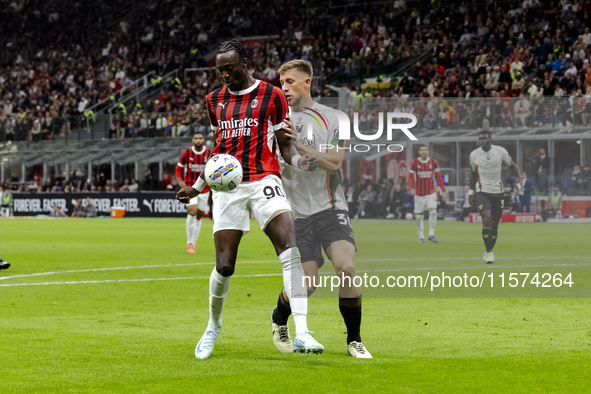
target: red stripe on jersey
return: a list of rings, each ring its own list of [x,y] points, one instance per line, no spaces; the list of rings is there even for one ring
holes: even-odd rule
[[[409,174],[409,178],[413,177],[412,181],[415,189],[415,195],[424,196],[435,193],[435,170],[439,168],[438,162],[434,159],[430,158],[426,163],[421,162],[418,157],[412,161],[410,168],[412,172]],[[441,185],[443,191],[444,186]]]
[[[206,162],[208,161],[211,156],[211,151],[205,146],[205,150],[199,154],[194,152],[193,148],[189,148],[183,151],[180,158],[179,163],[184,166],[185,174],[183,178],[184,181],[187,186],[192,186],[204,170]],[[209,190],[205,188],[203,192],[207,192]]]
[[[216,128],[214,132],[215,144],[213,155],[225,153],[234,155],[241,163],[243,167],[243,181],[252,181],[260,179],[267,175],[272,174],[279,176],[279,167],[275,154],[275,141],[269,147],[269,128],[281,123],[286,116],[288,111],[287,101],[282,91],[278,88],[263,81],[259,81],[257,86],[250,92],[242,95],[231,94],[226,85],[207,95],[207,106],[211,125]]]

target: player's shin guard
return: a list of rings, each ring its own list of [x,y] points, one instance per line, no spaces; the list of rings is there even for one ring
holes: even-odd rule
[[[289,300],[296,330],[296,335],[302,332],[308,331],[307,324],[307,289],[304,283],[304,273],[301,262],[301,258],[299,251],[295,246],[284,251],[278,256],[283,268],[283,281],[285,290]]]
[[[231,277],[225,277],[219,274],[215,268],[214,268],[210,276],[209,287],[209,306],[210,316],[208,325],[217,328],[222,328],[222,319],[221,319],[225,301],[229,290]]]
[[[429,224],[429,236],[434,236],[435,234],[435,230],[437,222],[437,212],[434,210],[430,211],[429,212],[429,220],[428,218]]]
[[[414,214],[416,215],[417,227],[419,239],[423,239],[424,237],[424,213],[419,213],[421,214]]]
[[[489,228],[483,227],[482,230],[482,235],[484,243],[486,248],[486,252],[492,252],[492,248],[494,245],[492,238],[492,230]]]
[[[347,330],[347,344],[351,343],[352,341],[361,342],[360,331],[362,312],[362,296],[354,298],[339,298],[339,309],[343,317]]]

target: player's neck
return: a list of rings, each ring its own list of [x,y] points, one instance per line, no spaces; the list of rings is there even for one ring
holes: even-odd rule
[[[198,148],[195,146],[193,147],[193,151],[196,153],[202,153],[204,151],[205,147],[203,144],[200,148]]]
[[[423,160],[420,156],[419,159],[419,161],[423,163],[425,163],[429,161],[430,157],[428,156],[424,159]]]
[[[311,97],[312,96],[305,96],[297,99],[297,102],[295,103],[291,106],[291,110],[295,112],[302,112],[306,110],[306,108],[308,108],[313,107],[315,103]]]
[[[249,74],[247,74],[247,75],[241,86],[238,90],[241,91],[245,90],[249,88],[256,83],[257,80],[254,78]]]

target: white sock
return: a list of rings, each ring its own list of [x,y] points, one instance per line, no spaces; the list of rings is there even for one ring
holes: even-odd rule
[[[437,220],[437,212],[435,211],[429,211],[429,220],[428,218],[429,224],[429,236],[433,236],[435,235],[435,231]]]
[[[201,227],[201,220],[196,217],[197,216],[187,215],[186,223],[187,239],[187,244],[191,244],[195,245],[199,236],[200,231]]]
[[[301,258],[299,251],[295,246],[284,251],[278,256],[283,268],[283,281],[285,290],[289,300],[296,331],[296,337],[300,332],[308,331],[307,322],[307,289],[303,281],[304,277],[304,273],[301,262]]]
[[[209,287],[209,308],[210,316],[208,326],[222,329],[222,320],[221,318],[226,298],[229,291],[231,277],[224,277],[218,273],[214,266],[214,268],[210,276]]]
[[[422,214],[415,214],[417,215],[416,217],[418,234],[419,238],[424,238],[424,213],[420,213]]]

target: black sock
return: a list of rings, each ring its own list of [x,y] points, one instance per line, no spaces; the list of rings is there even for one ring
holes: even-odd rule
[[[491,230],[491,252],[494,247],[497,239],[498,230]]]
[[[279,295],[276,308],[273,312],[273,320],[275,324],[282,325],[287,325],[288,318],[291,314],[291,310],[289,301],[283,297],[283,289]]]
[[[492,244],[493,246],[492,239],[492,229],[483,227],[482,230],[482,235],[486,250],[487,253],[492,251]]]
[[[362,297],[360,296],[356,298],[339,298],[339,308],[347,328],[347,344],[353,341],[361,342],[360,331],[362,312]]]

